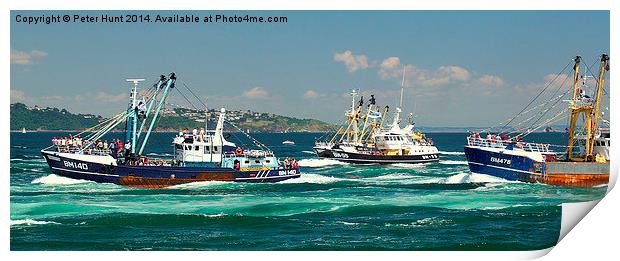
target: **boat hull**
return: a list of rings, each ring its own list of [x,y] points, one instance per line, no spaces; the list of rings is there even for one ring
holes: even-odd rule
[[[427,163],[439,161],[439,154],[437,153],[414,155],[375,155],[359,153],[346,152],[341,150],[337,150],[322,148],[314,148],[315,153],[321,158],[338,160],[344,162],[360,164],[390,164],[405,163],[410,164]]]
[[[554,162],[538,161],[525,156],[487,150],[475,147],[465,146],[465,154],[467,158],[470,171],[474,173],[485,174],[502,178],[506,180],[564,186],[576,186],[589,187],[608,184],[609,178],[609,163],[581,162]]]
[[[110,183],[127,186],[143,188],[163,188],[181,184],[203,181],[220,181],[243,182],[259,183],[264,182],[278,182],[288,179],[300,177],[300,173],[299,168],[239,171],[230,168],[208,167],[182,167],[160,166],[129,166],[109,164],[66,157],[61,153],[42,151],[43,156],[46,160],[52,172],[57,175],[76,179],[87,180],[102,183]]]

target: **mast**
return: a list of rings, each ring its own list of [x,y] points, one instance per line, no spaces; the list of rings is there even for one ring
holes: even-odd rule
[[[404,87],[406,71],[406,66],[403,66],[403,75],[401,85],[400,100],[399,104],[399,108],[402,108],[403,99]]]
[[[226,111],[225,108],[220,108],[220,113],[216,127],[215,132],[213,137],[217,136],[220,142],[220,147],[219,151],[220,155],[220,161],[223,161],[224,140],[223,134],[224,122],[224,120]],[[213,144],[213,138],[211,143]]]
[[[350,94],[352,98],[352,102],[351,109],[348,116],[349,121],[349,125],[346,130],[347,142],[350,142],[351,138],[351,129],[355,129],[355,133],[357,129],[356,116],[357,111],[355,107],[355,99],[358,93],[354,88],[350,93]]]
[[[608,67],[609,56],[605,54],[601,54],[601,68],[597,84],[596,97],[593,102],[586,99],[580,95],[580,90],[577,84],[579,76],[579,66],[581,58],[579,55],[575,59],[575,68],[573,90],[573,100],[571,100],[569,106],[571,113],[568,135],[569,135],[567,153],[567,161],[594,161],[593,149],[597,131],[597,124],[601,117],[600,114],[600,108],[602,92],[604,84],[604,75]],[[577,121],[582,115],[584,119],[584,124],[585,150],[582,156],[573,156],[574,147],[575,145],[575,138],[577,126]]]
[[[162,75],[160,75],[160,79],[156,85],[153,87],[155,87],[155,91],[152,95],[151,100],[145,114],[145,118],[143,119],[137,134],[136,140],[140,138],[141,133],[147,121],[148,116],[156,100],[157,95],[158,95],[162,85],[166,80],[166,76]]]
[[[406,71],[406,66],[403,66],[403,75],[401,83],[401,88],[399,104],[395,111],[395,114],[391,128],[394,129],[395,127],[399,127],[400,117],[400,112],[402,112],[402,105],[403,101],[404,87]]]
[[[174,84],[176,80],[176,77],[174,72],[170,74],[168,81],[158,105],[152,120],[146,133],[138,154],[142,154],[142,153],[147,142],[150,136],[152,130],[160,112],[162,107],[165,102],[168,93],[171,88],[174,88]]]
[[[604,78],[605,72],[608,68],[609,56],[603,53],[601,56],[601,67],[599,73],[599,77],[597,83],[596,97],[594,107],[592,114],[591,130],[592,129],[590,137],[587,137],[591,140],[590,145],[587,149],[587,155],[593,156],[594,145],[594,141],[596,137],[598,130],[598,123],[601,119],[600,110],[601,101],[604,84]]]
[[[131,125],[127,129],[127,136],[126,138],[130,139],[131,148],[131,152],[135,154],[135,148],[138,124],[137,120],[137,105],[136,101],[137,97],[137,87],[140,82],[146,79],[126,79],[126,81],[134,83],[131,91],[130,98],[131,99],[130,108],[134,112],[130,115]],[[129,119],[128,122],[129,124]]]
[[[584,108],[581,103],[578,99],[579,89],[578,85],[580,65],[581,57],[577,55],[574,60],[575,64],[573,68],[574,69],[573,80],[573,97],[569,104],[569,108],[571,109],[571,114],[569,123],[568,136],[567,161],[579,161],[584,160],[578,157],[574,157],[573,154],[575,143],[576,128],[577,122],[582,113],[584,114],[588,114],[590,113],[585,113]],[[588,122],[588,120],[585,121]]]

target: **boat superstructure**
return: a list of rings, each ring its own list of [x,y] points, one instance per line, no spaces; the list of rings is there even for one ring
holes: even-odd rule
[[[405,163],[427,163],[439,160],[439,153],[432,140],[416,130],[414,124],[411,120],[404,128],[400,128],[404,85],[404,73],[399,106],[395,109],[392,123],[385,123],[386,117],[389,112],[389,106],[379,107],[373,94],[365,107],[363,96],[357,99],[359,92],[355,90],[350,91],[350,95],[352,99],[350,108],[345,113],[345,120],[338,130],[324,140],[315,142],[314,151],[319,157],[333,159],[353,163],[377,163],[382,164]]]
[[[601,107],[605,81],[605,74],[609,69],[609,56],[603,53],[600,57],[600,68],[593,95],[588,95],[585,77],[580,77],[580,72],[582,60],[580,56],[575,57],[574,62],[572,80],[572,87],[563,94],[542,103],[541,112],[535,113],[535,117],[526,118],[526,122],[531,121],[535,123],[542,122],[537,126],[533,126],[524,132],[509,132],[504,128],[518,116],[513,117],[497,134],[488,132],[486,137],[481,136],[479,132],[473,133],[467,138],[467,144],[464,149],[471,172],[493,175],[510,180],[558,185],[575,186],[593,186],[607,184],[609,179],[609,151],[610,137],[608,128],[602,128],[601,124],[609,124],[609,121],[604,119]],[[522,138],[537,129],[568,116],[568,123],[567,132],[568,140],[566,145],[559,145],[525,142]],[[563,101],[568,104],[566,109],[559,111],[557,115],[541,122],[541,118],[550,111],[549,105],[555,106],[565,96],[570,96],[568,100]],[[526,106],[521,112],[532,110]]]
[[[208,130],[207,126],[200,132],[182,133],[173,139],[175,158],[166,160],[146,157],[145,149],[163,106],[171,90],[175,87],[176,75],[172,73],[167,76],[161,75],[157,82],[139,96],[137,85],[144,79],[128,79],[134,84],[130,94],[130,101],[127,110],[90,128],[79,134],[57,141],[51,146],[41,151],[53,173],[72,178],[137,187],[152,188],[161,188],[179,184],[200,181],[274,182],[300,177],[298,165],[287,160],[283,163],[265,146],[256,141],[262,148],[256,149],[237,147],[234,143],[227,141],[224,132],[225,110],[222,109],[215,130]],[[122,124],[125,125],[124,142],[118,141],[103,145],[101,141],[102,137]]]

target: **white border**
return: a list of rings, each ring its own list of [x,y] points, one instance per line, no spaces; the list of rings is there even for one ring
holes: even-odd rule
[[[1,15],[3,38],[1,52],[6,60],[10,55],[9,22],[11,10],[28,10],[47,9],[51,10],[148,9],[158,10],[177,9],[220,10],[330,10],[334,9],[357,10],[511,10],[611,10],[611,49],[617,46],[617,26],[620,22],[617,12],[617,1],[592,0],[586,1],[522,0],[506,1],[473,0],[391,1],[308,1],[304,2],[271,0],[255,1],[249,0],[245,1],[235,0],[206,2],[192,1],[136,0],[132,1],[116,0],[93,2],[66,0],[51,1],[47,0],[29,1],[0,1],[3,11]],[[276,260],[313,260],[317,258],[342,259],[353,256],[357,259],[372,260],[387,258],[401,259],[413,256],[424,258],[456,258],[465,260],[531,258],[543,255],[550,250],[528,252],[336,252],[263,252],[259,254],[254,252],[136,252],[129,253],[119,252],[98,252],[93,255],[87,252],[45,252],[45,258],[55,260],[83,260],[85,256],[90,260],[96,260],[146,258],[161,260],[184,258],[195,258],[196,254],[210,258],[254,258]],[[609,259],[617,254],[619,206],[617,192],[611,192],[589,216],[566,237],[547,258],[554,260],[597,259]],[[4,124],[5,135],[1,136],[0,144],[5,144],[5,148],[2,152],[2,165],[5,173],[9,173],[9,134],[9,124]],[[9,219],[9,207],[10,201],[8,175],[4,174],[6,183],[2,188],[2,213],[6,223]],[[12,252],[9,258],[30,259],[41,258],[41,252]],[[9,248],[9,224],[2,225],[2,241],[6,255]],[[5,61],[2,65],[4,86],[10,86],[10,65]],[[609,189],[613,187],[617,176],[618,164],[612,160],[612,184]],[[2,110],[0,116],[5,123],[9,121],[9,110]],[[5,95],[3,100],[4,108],[8,108],[10,101],[9,95]],[[612,123],[618,110],[612,105],[611,110]],[[615,154],[619,144],[615,142],[612,146],[612,159]],[[618,79],[618,73],[612,69],[610,78]],[[612,128],[612,136],[617,136],[618,131]],[[613,60],[615,54],[609,53]],[[5,87],[5,94],[10,89]],[[611,62],[612,67],[617,63]]]

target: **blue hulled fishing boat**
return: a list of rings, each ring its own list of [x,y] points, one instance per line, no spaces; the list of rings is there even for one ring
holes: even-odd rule
[[[58,141],[54,140],[53,145],[40,151],[54,174],[71,178],[143,188],[162,188],[180,184],[201,181],[266,182],[276,182],[300,177],[301,173],[296,162],[288,159],[281,161],[263,144],[248,136],[257,148],[240,147],[226,139],[224,132],[225,109],[221,108],[216,129],[209,130],[205,119],[205,129],[188,133],[181,132],[173,139],[174,151],[174,158],[165,160],[146,157],[145,148],[171,89],[175,88],[176,76],[173,72],[167,77],[162,75],[157,82],[138,97],[137,85],[142,79],[128,79],[133,82],[128,109],[113,117],[101,122],[79,134]],[[100,141],[102,137],[122,124],[125,125],[125,141],[103,146]]]
[[[609,128],[603,128],[604,124],[609,125],[609,120],[604,119],[601,106],[605,80],[605,72],[609,70],[609,56],[603,53],[600,58],[600,69],[594,88],[589,88],[588,83],[594,76],[580,77],[581,57],[575,56],[573,69],[572,86],[560,95],[556,95],[561,89],[561,83],[554,92],[550,86],[556,87],[552,82],[567,74],[559,73],[521,112],[504,123],[498,131],[486,130],[487,133],[473,132],[467,139],[467,144],[464,148],[470,170],[475,173],[486,174],[503,178],[508,180],[555,185],[588,187],[607,184],[609,180],[610,168],[609,146],[610,142]],[[532,132],[568,117],[568,141],[566,145],[527,142],[523,138]],[[531,106],[536,99],[549,91],[553,93],[552,97],[536,106]],[[551,112],[565,96],[571,97],[563,101],[568,104],[567,108],[559,108],[557,114]],[[525,130],[514,127],[520,124],[529,124]],[[516,124],[511,128],[507,128],[510,123]],[[552,116],[543,120],[546,115]],[[571,79],[569,75],[565,80]]]

